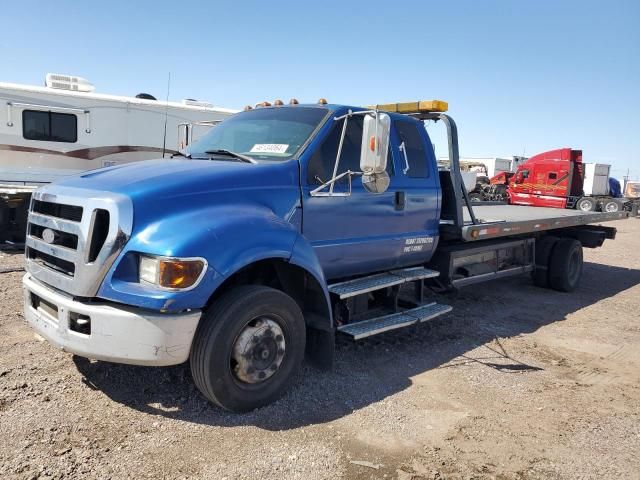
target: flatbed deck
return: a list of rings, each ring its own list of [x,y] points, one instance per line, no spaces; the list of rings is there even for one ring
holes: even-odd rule
[[[472,209],[479,224],[473,225],[467,208],[463,206],[464,225],[461,229],[460,236],[463,241],[475,241],[570,227],[593,224],[627,218],[629,214],[625,211],[613,212],[584,212],[575,210],[513,205],[481,205],[474,204]]]

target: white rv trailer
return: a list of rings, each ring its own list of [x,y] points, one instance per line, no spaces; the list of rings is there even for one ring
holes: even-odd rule
[[[236,110],[214,107],[209,103],[186,99],[180,103],[159,101],[147,93],[131,97],[94,93],[94,86],[81,77],[47,73],[45,87],[0,83],[0,238],[12,240],[24,235],[23,222],[30,192],[39,186],[62,177],[97,168],[148,159],[168,157],[220,121],[233,114]]]

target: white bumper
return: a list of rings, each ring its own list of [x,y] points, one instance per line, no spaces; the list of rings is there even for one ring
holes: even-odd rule
[[[89,358],[127,364],[163,366],[179,364],[187,360],[193,338],[201,315],[200,311],[178,314],[161,314],[135,308],[120,307],[104,304],[91,304],[78,302],[33,280],[30,274],[26,274],[23,279],[25,318],[32,328],[51,343],[65,351]],[[79,333],[74,319],[79,315],[83,322],[89,321],[90,334]]]

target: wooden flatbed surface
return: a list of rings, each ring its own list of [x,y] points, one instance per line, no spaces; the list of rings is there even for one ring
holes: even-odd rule
[[[627,218],[629,213],[622,211],[609,213],[595,212],[584,212],[575,210],[513,205],[491,205],[473,204],[473,210],[479,224],[473,226],[467,207],[463,207],[465,225],[462,229],[461,234],[462,239],[466,241],[474,241],[542,231],[598,223]]]

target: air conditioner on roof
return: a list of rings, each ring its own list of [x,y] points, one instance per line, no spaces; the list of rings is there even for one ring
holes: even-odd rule
[[[46,74],[45,85],[49,88],[83,92],[93,92],[95,89],[94,85],[84,78],[80,77],[60,74],[50,73]]]
[[[193,99],[183,99],[182,102],[183,105],[196,106],[209,108],[213,107],[213,104],[209,102],[204,101],[200,101]]]

